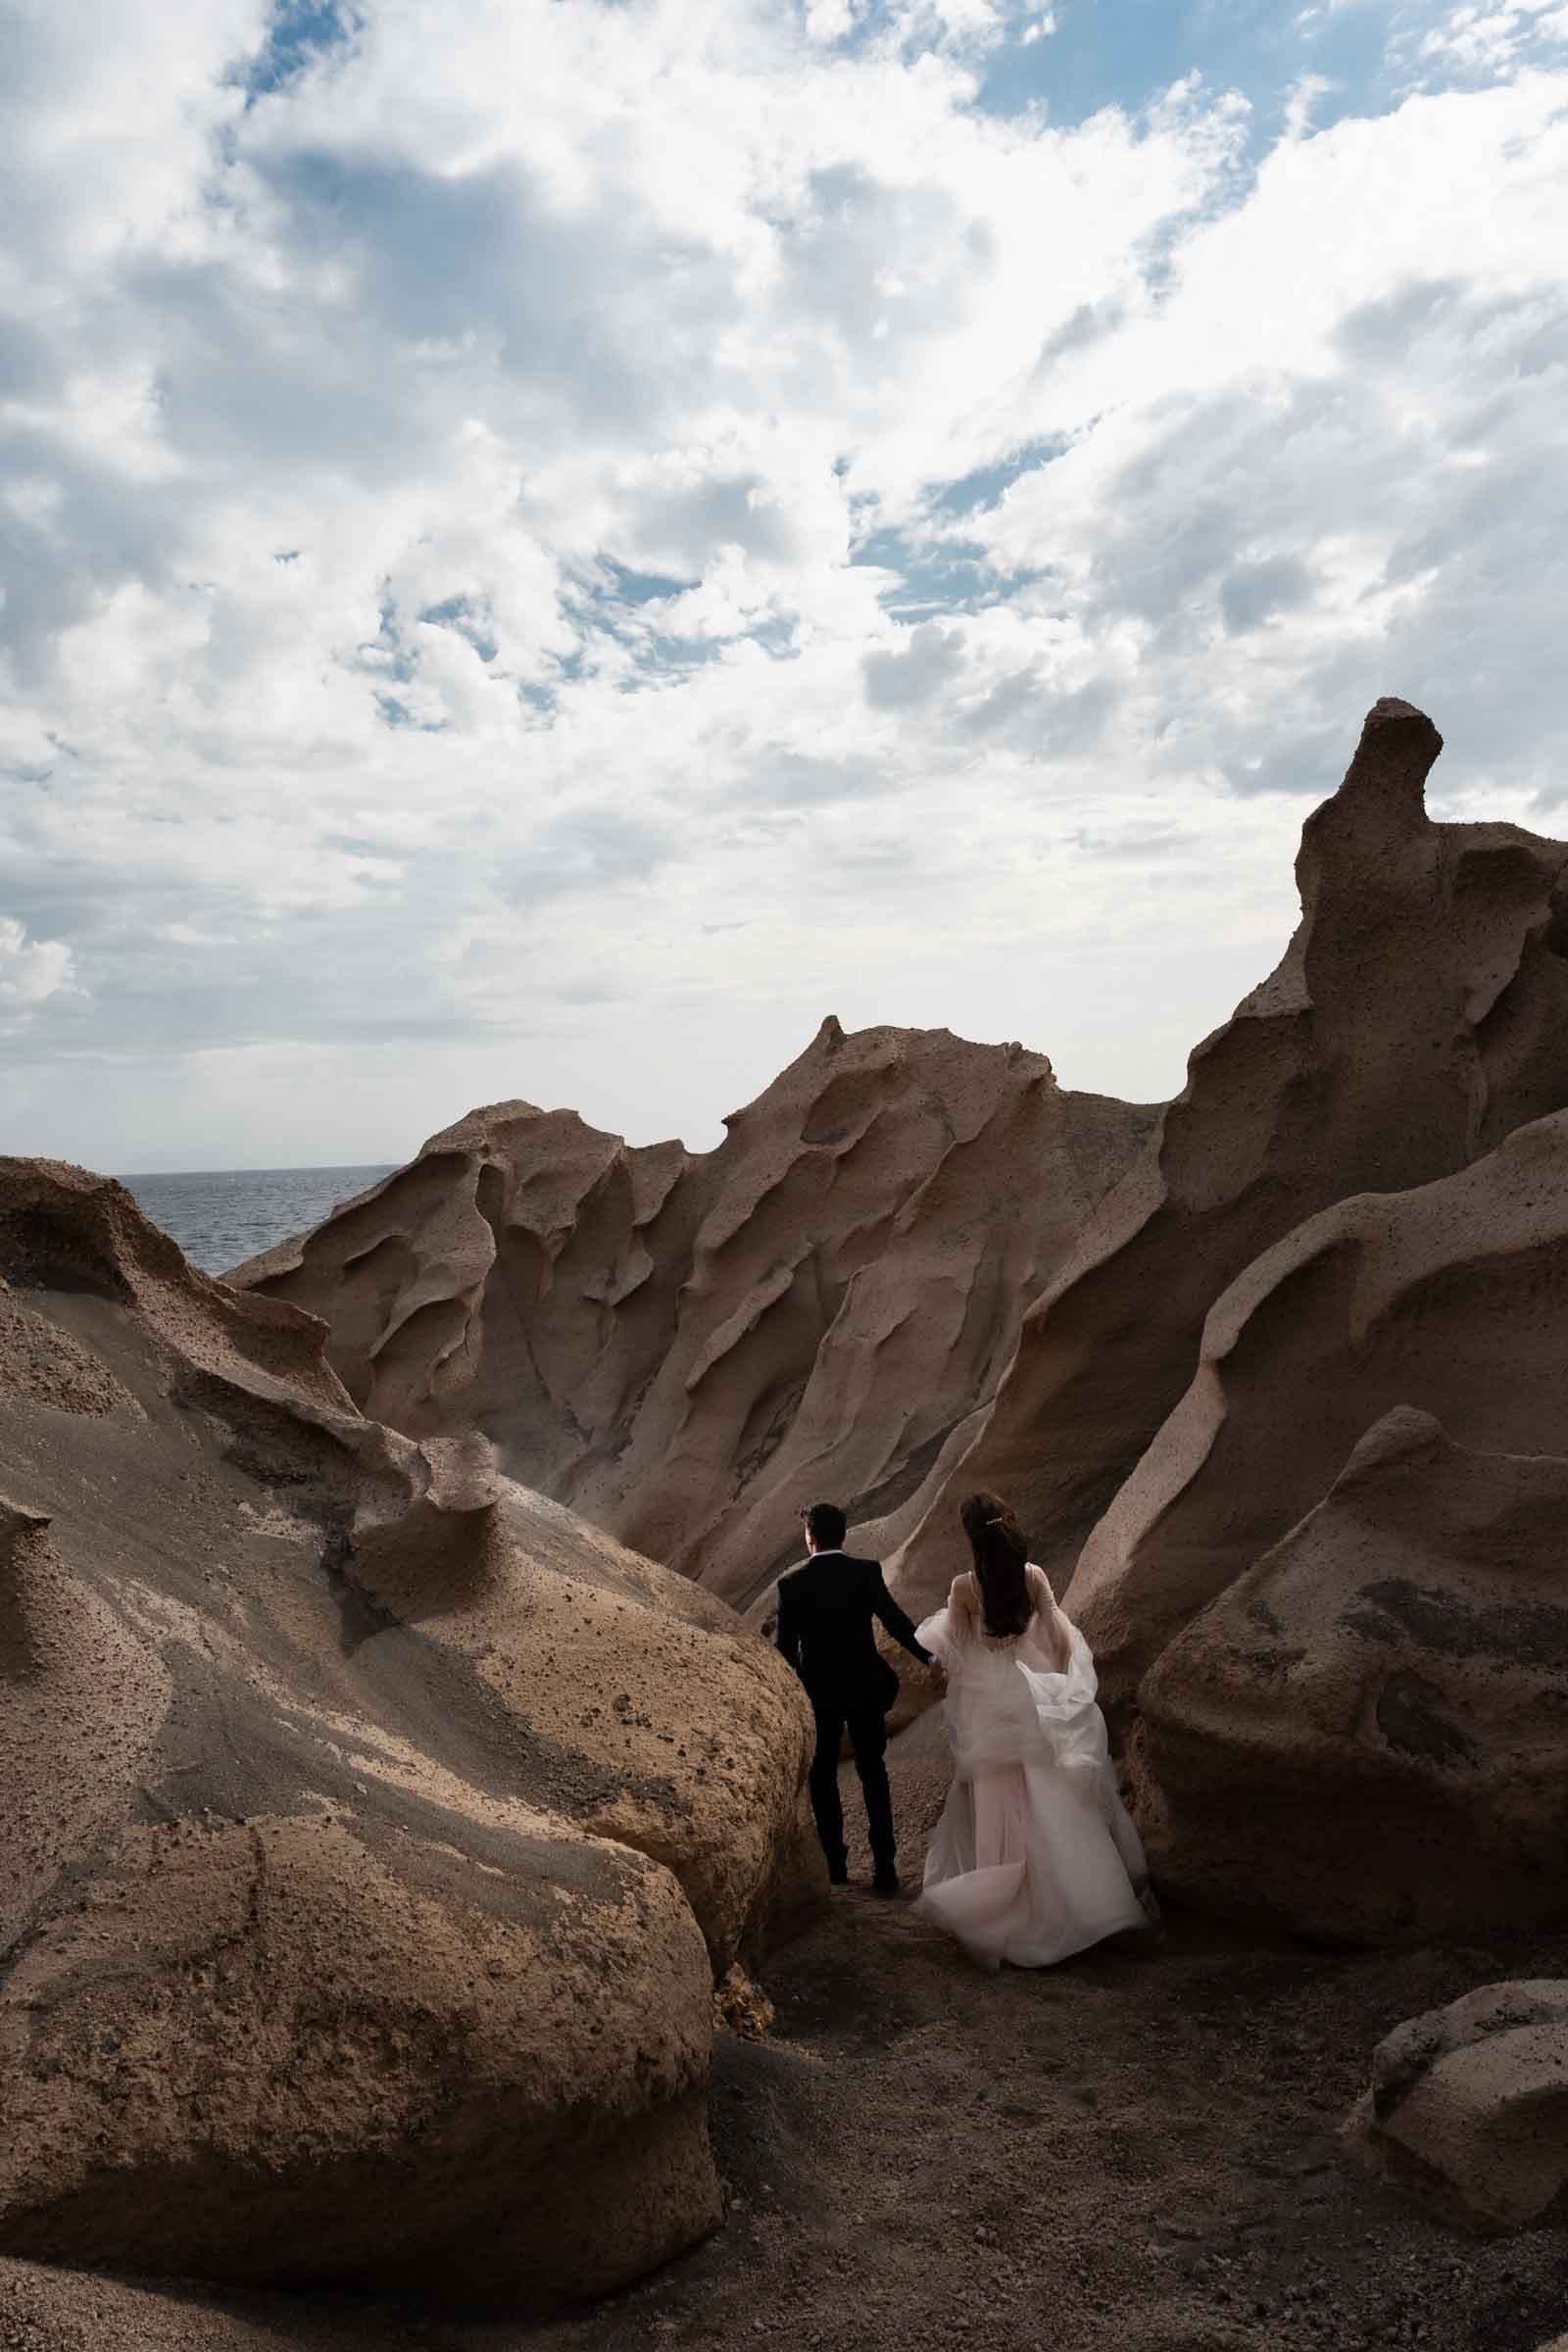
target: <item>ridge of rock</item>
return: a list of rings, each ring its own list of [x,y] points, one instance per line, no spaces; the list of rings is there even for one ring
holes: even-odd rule
[[[1006,1364],[1023,1311],[1153,1127],[1154,1110],[1060,1090],[1047,1059],[1018,1046],[974,1046],[945,1031],[845,1030],[830,1014],[807,1049],[757,1101],[730,1115],[723,1144],[701,1155],[672,1143],[634,1149],[564,1112],[514,1102],[476,1110],[429,1141],[415,1160],[308,1234],[235,1270],[235,1284],[324,1317],[330,1360],[363,1409],[416,1436],[474,1428],[492,1440],[505,1469],[742,1605],[758,1599],[799,1544],[799,1506],[822,1494],[843,1496],[858,1520],[887,1520],[914,1496]]]
[[[1297,870],[1303,913],[1279,966],[1192,1055],[1186,1089],[1165,1110],[1156,1134],[1024,1318],[1014,1355],[950,1473],[1009,1495],[1060,1591],[1071,1576],[1080,1547],[1189,1385],[1209,1306],[1246,1266],[1301,1221],[1349,1194],[1400,1191],[1461,1170],[1524,1123],[1568,1104],[1568,847],[1510,825],[1439,823],[1425,812],[1423,782],[1443,744],[1435,726],[1412,706],[1389,698],[1373,707],[1342,786],[1305,820]],[[899,1566],[906,1595],[916,1608],[936,1597],[953,1566],[949,1480],[934,1482]],[[1132,1688],[1112,1670],[1107,1696],[1125,1704]]]

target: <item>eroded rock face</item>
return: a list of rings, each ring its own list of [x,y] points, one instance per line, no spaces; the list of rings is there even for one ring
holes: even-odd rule
[[[1475,1166],[1410,1193],[1357,1196],[1307,1221],[1246,1270],[1210,1312],[1194,1383],[1085,1546],[1072,1602],[1128,1719],[1141,1823],[1158,1883],[1201,1905],[1322,1935],[1373,1940],[1556,1918],[1568,1905],[1562,1871],[1568,1709],[1568,1592],[1562,1547],[1568,1494],[1568,1112],[1522,1129]]]
[[[940,1593],[953,1566],[952,1491],[983,1484],[1010,1496],[1061,1591],[1083,1541],[1191,1382],[1205,1315],[1227,1285],[1299,1221],[1348,1195],[1420,1185],[1466,1167],[1522,1123],[1568,1104],[1568,848],[1506,824],[1439,824],[1426,816],[1422,786],[1442,742],[1428,718],[1401,702],[1376,705],[1344,783],[1306,822],[1298,866],[1302,918],[1279,967],[1192,1056],[1187,1089],[1165,1113],[1157,1138],[1103,1206],[1024,1321],[1014,1359],[952,1479],[930,1490],[931,1509],[901,1564],[904,1596],[916,1611]],[[1150,1649],[1126,1613],[1106,1617],[1101,1570],[1084,1568],[1069,1603],[1109,1646],[1102,1689],[1113,1706],[1126,1703]],[[1183,1587],[1187,1563],[1173,1547],[1167,1575]],[[1242,1510],[1264,1482],[1249,1479]]]
[[[0,1160],[0,2249],[234,2279],[366,2278],[525,2299],[594,2291],[631,2278],[712,2227],[720,2206],[704,2122],[713,1983],[755,1944],[802,1864],[796,1830],[810,1719],[794,1680],[719,1602],[500,1476],[478,1438],[420,1446],[362,1418],[321,1354],[321,1327],[282,1302],[239,1296],[194,1272],[117,1185],[58,1165]]]
[[[1348,2148],[1367,2166],[1434,2207],[1444,2218],[1482,2231],[1568,2219],[1568,1984],[1547,1979],[1492,1984],[1396,2029],[1374,2053],[1371,2087],[1348,2121],[1346,2135]]]
[[[1174,1636],[1324,1497],[1362,1436],[1398,1405],[1433,1415],[1459,1445],[1485,1452],[1553,1454],[1568,1446],[1568,1113],[1525,1127],[1474,1167],[1410,1193],[1351,1198],[1308,1220],[1247,1269],[1213,1307],[1191,1387],[1086,1544],[1073,1587],[1073,1608],[1089,1633],[1112,1693],[1128,1695]],[[1412,1494],[1410,1536],[1419,1546],[1437,1533]]]
[[[1349,1941],[1390,1941],[1534,1924],[1562,1915],[1568,1705],[1568,1591],[1561,1537],[1568,1520],[1568,1458],[1473,1452],[1452,1443],[1430,1415],[1399,1406],[1375,1425],[1322,1501],[1168,1644],[1143,1682],[1132,1755],[1141,1822],[1152,1871],[1164,1890],[1205,1909]]]
[[[1154,1112],[1058,1089],[1047,1060],[1018,1047],[972,1046],[946,1033],[875,1029],[848,1036],[833,1021],[706,1156],[669,1144],[637,1151],[564,1113],[513,1102],[477,1111],[429,1143],[416,1160],[309,1235],[240,1268],[232,1279],[258,1294],[307,1306],[330,1325],[329,1357],[364,1409],[416,1436],[475,1428],[493,1440],[504,1468],[742,1605],[757,1599],[799,1546],[799,1507],[824,1494],[845,1499],[857,1520],[894,1525],[953,1452],[1009,1358],[1023,1312],[1152,1130]]]

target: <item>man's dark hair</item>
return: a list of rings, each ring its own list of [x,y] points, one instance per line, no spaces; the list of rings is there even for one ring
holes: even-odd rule
[[[842,1546],[847,1533],[848,1522],[846,1514],[838,1505],[818,1501],[802,1512],[802,1518],[816,1548],[829,1550]]]

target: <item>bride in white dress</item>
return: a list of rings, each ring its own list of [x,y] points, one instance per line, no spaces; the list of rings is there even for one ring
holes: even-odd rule
[[[983,1492],[964,1502],[959,1513],[974,1555],[974,1571],[954,1581],[947,1605],[918,1627],[918,1640],[937,1656],[947,1673],[946,1717],[956,1775],[929,1850],[918,1908],[986,1967],[1051,1965],[1113,1934],[1150,1925],[1155,1917],[1141,1841],[1116,1788],[1090,1646],[1056,1604],[1045,1573],[1027,1560],[1027,1544],[1008,1507]]]

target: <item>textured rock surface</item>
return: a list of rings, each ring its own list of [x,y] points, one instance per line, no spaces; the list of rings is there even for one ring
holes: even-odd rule
[[[1400,1406],[1375,1425],[1321,1503],[1170,1642],[1145,1680],[1133,1751],[1140,1816],[1154,1875],[1165,1891],[1209,1909],[1348,1940],[1402,1940],[1556,1919],[1565,1912],[1564,1854],[1568,1844],[1568,1587],[1562,1537],[1568,1522],[1568,1460],[1556,1456],[1474,1453],[1452,1444],[1429,1415]]]
[[[1474,1167],[1405,1194],[1354,1197],[1307,1221],[1249,1267],[1213,1307],[1192,1385],[1083,1550],[1072,1604],[1095,1644],[1106,1685],[1127,1693],[1181,1627],[1225,1590],[1325,1495],[1360,1438],[1396,1405],[1431,1413],[1459,1445],[1489,1453],[1568,1452],[1568,1112],[1525,1127]],[[1415,1544],[1443,1537],[1412,1494],[1410,1532]]]
[[[791,1676],[718,1602],[499,1476],[479,1440],[420,1446],[361,1418],[321,1356],[321,1328],[283,1303],[241,1297],[194,1272],[115,1184],[44,1162],[0,1161],[0,2246],[10,2252],[243,2279],[360,2278],[511,2296],[588,2291],[636,2276],[713,2225],[719,2198],[704,2127],[713,1982],[755,1939],[801,1862],[795,1838],[809,1719]]]
[[[874,1029],[848,1036],[830,1019],[808,1050],[704,1156],[670,1144],[635,1151],[567,1113],[512,1102],[477,1111],[427,1144],[417,1159],[307,1236],[242,1267],[232,1279],[327,1319],[332,1362],[364,1409],[416,1436],[474,1427],[492,1439],[507,1470],[743,1605],[756,1598],[799,1546],[799,1506],[825,1494],[846,1499],[857,1520],[893,1523],[954,1449],[1009,1357],[1023,1312],[1152,1130],[1153,1111],[1060,1090],[1042,1055],[928,1032]]]
[[[1246,1270],[1212,1309],[1193,1385],[1084,1548],[1072,1598],[1111,1687],[1138,1699],[1132,1748],[1142,1824],[1158,1882],[1201,1904],[1340,1937],[1402,1936],[1561,1916],[1568,1814],[1568,1590],[1563,1568],[1568,1465],[1568,1112],[1524,1127],[1472,1168],[1404,1194],[1360,1195],[1307,1221]]]
[[[1208,1307],[1250,1261],[1305,1217],[1350,1193],[1416,1186],[1466,1166],[1522,1122],[1568,1104],[1568,849],[1506,824],[1439,824],[1426,815],[1422,787],[1442,741],[1429,720],[1404,703],[1376,705],[1344,783],[1306,821],[1298,865],[1302,918],[1279,967],[1193,1055],[1187,1089],[1165,1113],[1157,1139],[1112,1195],[1024,1322],[1015,1358],[948,1485],[931,1488],[932,1512],[911,1542],[901,1571],[906,1600],[918,1609],[952,1574],[952,1484],[990,1486],[1013,1498],[1059,1589],[1083,1540],[1190,1383]],[[1128,1698],[1135,1663],[1109,1661],[1107,1696]]]
[[[1348,2122],[1347,2142],[1366,2165],[1432,2204],[1445,2218],[1487,2231],[1568,2218],[1568,1984],[1554,1979],[1491,1984],[1394,2030],[1374,2053],[1371,2087]]]

